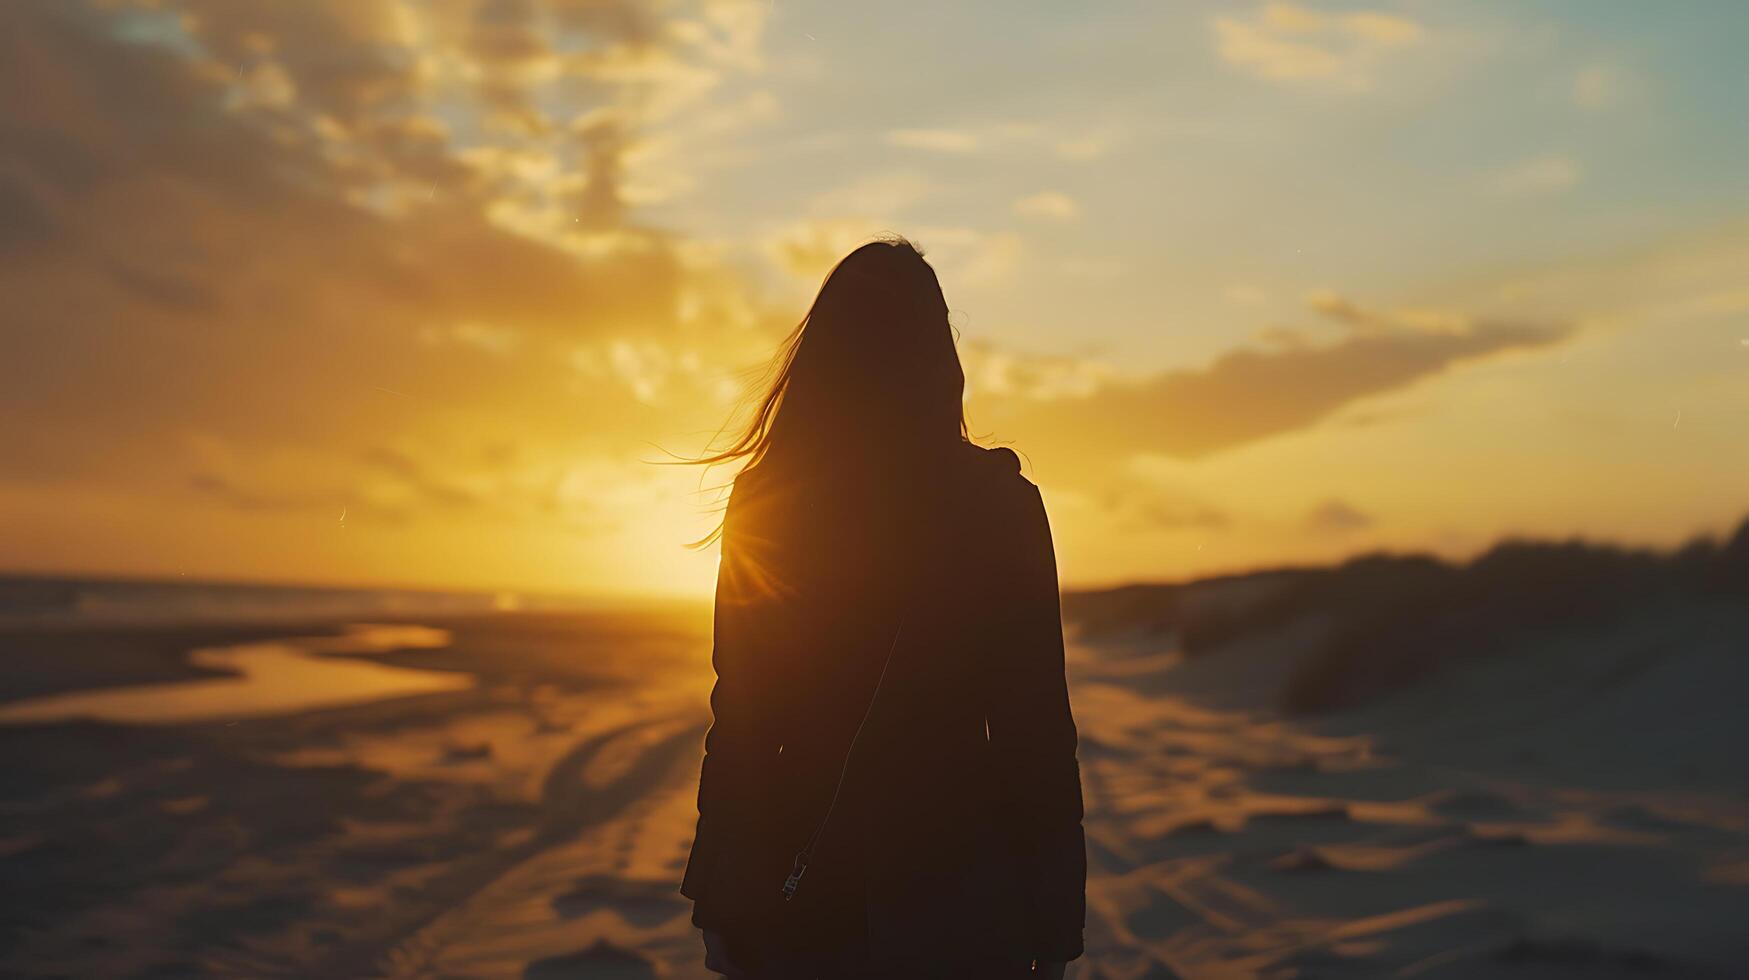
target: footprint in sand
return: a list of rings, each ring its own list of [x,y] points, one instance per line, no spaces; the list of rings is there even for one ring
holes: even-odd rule
[[[572,889],[554,898],[551,904],[555,913],[565,919],[581,918],[597,910],[607,909],[616,913],[627,922],[643,930],[659,926],[688,911],[688,906],[671,881],[637,882],[609,875],[595,875],[579,878]]]
[[[655,980],[659,975],[653,962],[638,953],[616,946],[603,939],[584,950],[532,962],[523,970],[523,980],[574,980],[586,977],[592,980]]]

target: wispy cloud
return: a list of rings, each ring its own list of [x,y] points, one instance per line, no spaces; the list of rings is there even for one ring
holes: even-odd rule
[[[862,218],[833,218],[829,219],[810,219],[789,223],[768,234],[763,244],[764,253],[780,269],[802,280],[817,282],[842,258],[851,250],[887,230]]]
[[[1089,135],[1075,136],[1059,139],[1053,145],[1054,151],[1061,159],[1078,162],[1085,162],[1099,159],[1110,153],[1120,140],[1115,134],[1103,132]]]
[[[1110,380],[1086,397],[1049,403],[1049,418],[1032,418],[1034,425],[1074,441],[1076,455],[1096,457],[1149,450],[1183,458],[1202,457],[1313,426],[1343,408],[1368,397],[1402,389],[1461,365],[1510,351],[1534,349],[1559,343],[1572,333],[1568,325],[1474,318],[1451,313],[1435,318],[1441,329],[1430,329],[1427,311],[1399,317],[1325,296],[1319,310],[1351,327],[1346,337],[1322,345],[1303,343],[1264,350],[1246,348],[1227,352],[1202,369],[1172,371],[1136,380]]]
[[[967,154],[977,151],[982,144],[978,136],[967,131],[950,129],[898,129],[887,133],[887,141],[896,146],[953,154]]]
[[[1304,523],[1307,530],[1315,533],[1334,534],[1347,534],[1371,528],[1375,522],[1371,516],[1342,500],[1333,498],[1324,501],[1313,508],[1307,515]]]
[[[1564,155],[1550,154],[1533,158],[1500,170],[1489,177],[1488,186],[1493,193],[1509,196],[1524,196],[1550,194],[1567,190],[1581,182],[1583,172],[1578,162]]]
[[[1046,153],[1068,162],[1087,162],[1099,159],[1110,153],[1123,139],[1119,128],[1108,123],[1090,128],[1084,120],[986,122],[944,127],[892,129],[884,133],[885,142],[892,146],[934,154],[961,156],[1005,152],[1021,149]]]
[[[493,324],[471,321],[461,321],[436,325],[428,325],[419,331],[418,336],[422,342],[433,345],[456,344],[499,356],[507,356],[517,351],[522,344],[522,337],[513,329]]]
[[[1015,214],[1024,217],[1049,219],[1063,221],[1072,220],[1080,216],[1080,209],[1076,201],[1067,194],[1053,191],[1044,191],[1017,199],[1012,206]]]
[[[824,218],[859,217],[878,222],[887,222],[925,202],[937,193],[937,183],[924,173],[912,170],[902,170],[860,176],[815,197],[809,203],[809,210],[813,215]]]
[[[1098,360],[1070,355],[1036,355],[1001,349],[984,342],[974,340],[961,343],[961,354],[969,391],[975,395],[1046,401],[1086,397],[1093,394],[1115,376],[1110,366]]]
[[[899,224],[854,217],[805,219],[783,225],[766,236],[762,251],[781,269],[805,281],[818,282],[838,260],[859,245],[883,236],[902,235],[924,250],[927,257],[945,282],[973,286],[1000,283],[1012,273],[1025,251],[1020,237],[1010,233],[990,232],[971,227],[934,225],[920,222]]]
[[[1232,67],[1271,81],[1294,83],[1323,83],[1354,90],[1370,89],[1374,81],[1374,74],[1384,54],[1422,42],[1427,31],[1417,22],[1399,15],[1365,10],[1329,14],[1288,2],[1270,2],[1249,17],[1218,16],[1213,21],[1218,53]]]
[[[1227,512],[1197,499],[1163,494],[1149,494],[1115,491],[1101,500],[1116,527],[1124,530],[1150,532],[1221,531],[1232,527],[1233,519]]]

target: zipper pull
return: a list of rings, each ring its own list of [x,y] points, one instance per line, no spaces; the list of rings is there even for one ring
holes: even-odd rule
[[[806,851],[796,853],[791,874],[786,879],[782,887],[785,902],[792,900],[808,865],[808,856]]]

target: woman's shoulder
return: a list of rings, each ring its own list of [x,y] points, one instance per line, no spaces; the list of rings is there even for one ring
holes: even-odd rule
[[[1020,475],[1021,471],[1021,459],[1016,451],[1006,446],[986,447],[969,442],[965,444],[969,456],[981,465],[1006,474]]]
[[[964,454],[970,465],[982,474],[995,479],[1005,479],[1029,482],[1022,474],[1022,462],[1018,452],[1007,446],[984,447],[970,442],[962,443]]]
[[[966,468],[976,474],[964,484],[967,494],[962,505],[971,509],[960,513],[966,520],[967,533],[987,536],[999,553],[1015,560],[1030,560],[1026,556],[1045,553],[1050,537],[1049,520],[1039,487],[1023,473],[1022,458],[1018,452],[1006,446],[983,447],[968,443],[965,450]]]
[[[983,493],[1021,501],[1037,497],[1038,487],[1022,473],[1022,457],[1013,449],[1005,446],[985,447],[968,442],[964,444],[965,465],[978,491]]]

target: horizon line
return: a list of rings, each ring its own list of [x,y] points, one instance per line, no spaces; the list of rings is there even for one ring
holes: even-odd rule
[[[0,579],[153,584],[179,583],[194,586],[218,586],[366,592],[401,592],[426,595],[514,597],[569,601],[581,604],[631,603],[710,603],[711,590],[681,593],[589,591],[509,586],[457,586],[379,582],[275,579],[217,574],[153,573],[91,569],[0,567]],[[1724,530],[1695,532],[1671,544],[1632,544],[1578,534],[1556,536],[1503,532],[1486,545],[1455,558],[1431,548],[1363,548],[1327,561],[1273,563],[1199,573],[1187,576],[1137,577],[1059,584],[1059,593],[1095,593],[1134,587],[1180,585],[1259,575],[1339,567],[1368,557],[1425,557],[1450,564],[1465,565],[1503,545],[1515,543],[1588,546],[1597,548],[1670,555],[1702,541],[1722,546],[1736,534],[1749,533],[1749,514]]]

